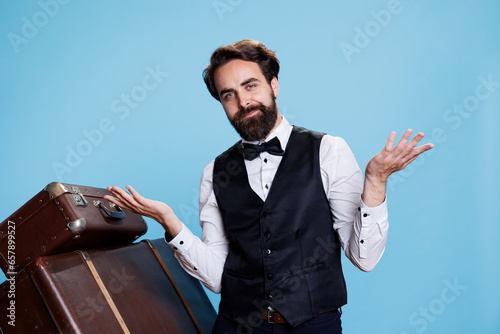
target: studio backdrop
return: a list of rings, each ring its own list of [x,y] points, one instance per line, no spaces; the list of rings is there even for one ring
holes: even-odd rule
[[[215,48],[246,38],[257,39],[276,52],[280,60],[278,108],[290,123],[345,138],[363,171],[370,158],[381,150],[392,130],[400,137],[408,127],[426,134],[423,142],[434,142],[435,148],[421,156],[405,170],[391,176],[387,189],[390,228],[386,250],[378,266],[370,273],[361,272],[343,257],[349,303],[342,309],[344,333],[412,334],[417,333],[500,333],[499,196],[500,22],[500,2],[492,0],[434,1],[430,0],[294,1],[275,0],[135,1],[4,0],[0,4],[0,180],[0,221],[8,217],[47,184],[54,181],[98,187],[131,185],[145,196],[168,203],[186,225],[201,237],[198,219],[198,188],[202,170],[211,160],[239,139],[226,117],[221,105],[209,95],[201,76]],[[163,236],[161,225],[147,218],[149,229],[144,238],[155,239]],[[208,292],[216,308],[220,297]]]

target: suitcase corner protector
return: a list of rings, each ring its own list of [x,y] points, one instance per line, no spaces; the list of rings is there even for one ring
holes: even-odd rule
[[[44,191],[48,192],[51,199],[56,198],[63,194],[70,191],[69,190],[64,184],[63,184],[59,182],[52,182],[47,185],[44,189]]]

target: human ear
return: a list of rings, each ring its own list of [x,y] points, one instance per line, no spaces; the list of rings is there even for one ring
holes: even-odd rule
[[[273,77],[272,81],[271,79],[271,87],[273,91],[275,97],[277,97],[279,92],[279,85],[278,81],[276,77]]]

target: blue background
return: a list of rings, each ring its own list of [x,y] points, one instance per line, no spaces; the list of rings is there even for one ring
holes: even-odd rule
[[[362,169],[373,155],[380,151],[391,131],[398,131],[398,138],[408,127],[427,133],[424,142],[432,142],[437,146],[405,170],[392,176],[387,187],[390,228],[386,251],[377,268],[369,274],[361,272],[343,258],[350,303],[342,309],[344,333],[496,333],[500,332],[499,243],[499,165],[500,40],[500,3],[493,1],[433,1],[429,0],[373,1],[249,1],[241,0],[199,1],[2,1],[0,7],[0,142],[2,190],[0,194],[0,219],[4,219],[51,181],[102,187],[131,184],[144,195],[168,203],[187,226],[200,236],[197,199],[200,174],[205,165],[238,139],[219,103],[210,96],[200,76],[214,48],[245,38],[258,39],[277,52],[281,63],[279,109],[294,124],[346,138]],[[149,219],[147,239],[162,237],[162,228]],[[155,80],[143,81],[150,71],[162,72]],[[208,293],[215,306],[219,296]],[[132,96],[130,107],[124,101],[125,95]],[[84,134],[94,134],[93,143]]]

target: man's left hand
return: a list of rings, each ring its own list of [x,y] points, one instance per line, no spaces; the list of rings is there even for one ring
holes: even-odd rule
[[[396,132],[392,132],[383,150],[373,157],[367,165],[365,172],[365,184],[362,196],[363,202],[369,206],[376,206],[381,204],[385,199],[385,189],[387,180],[391,174],[403,169],[414,160],[422,153],[434,147],[431,143],[425,144],[417,147],[417,145],[424,136],[424,133],[420,132],[416,135],[408,142],[413,131],[408,129],[395,147],[393,148],[396,136]]]

